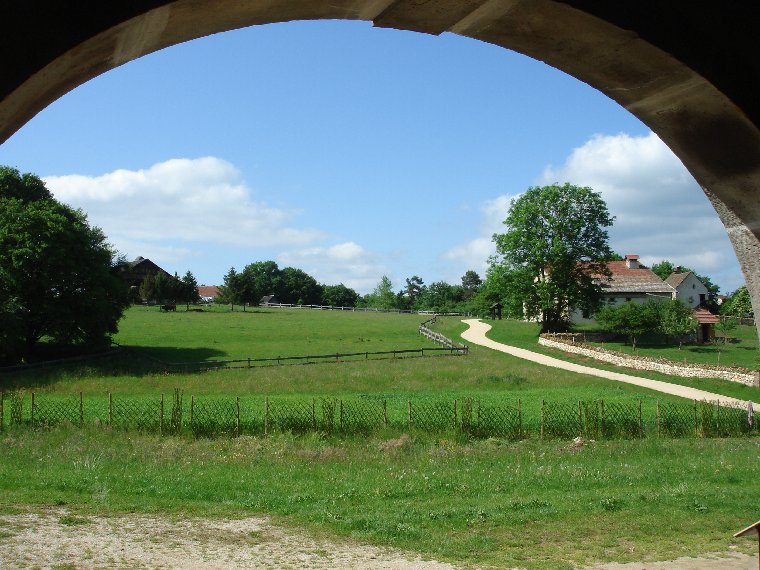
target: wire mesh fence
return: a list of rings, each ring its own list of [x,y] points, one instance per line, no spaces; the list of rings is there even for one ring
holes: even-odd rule
[[[760,434],[760,417],[751,408],[731,407],[714,402],[662,402],[583,400],[530,402],[489,400],[484,402],[470,397],[448,400],[371,396],[346,399],[285,397],[242,400],[236,397],[185,397],[177,388],[167,399],[164,395],[143,397],[110,394],[105,398],[26,393],[18,391],[0,394],[0,428],[51,428],[57,426],[105,425],[114,429],[165,434],[187,433],[197,437],[234,437],[242,434],[261,435],[277,432],[359,435],[385,429],[434,433],[448,432],[461,433],[469,437],[493,437],[515,440],[531,437],[546,439],[600,439],[658,437],[734,437]]]

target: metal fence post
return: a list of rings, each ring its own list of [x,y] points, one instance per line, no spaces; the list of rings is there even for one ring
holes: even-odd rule
[[[458,400],[454,399],[453,404],[453,416],[452,429],[456,429],[457,421],[457,401]]]
[[[698,400],[694,399],[693,404],[694,427],[694,431],[695,437],[698,436],[698,431],[697,410],[697,401]]]
[[[33,428],[34,426],[34,422],[35,400],[35,393],[33,392],[32,391],[31,396],[30,421],[31,425]]]
[[[642,402],[640,398],[638,401],[639,423],[639,427],[640,437],[643,437],[644,435],[643,419],[642,414]]]
[[[0,433],[2,433],[4,428],[4,403],[3,405],[4,397],[4,391],[0,390]]]
[[[412,425],[412,404],[410,399],[408,402],[408,427],[411,431]]]
[[[109,427],[112,427],[113,423],[113,409],[112,394],[113,393],[109,392],[109,400],[108,419],[108,423]]]
[[[340,420],[339,428],[342,432],[343,429],[344,417],[344,410],[343,401],[341,398],[340,403]]]
[[[191,396],[190,408],[189,413],[189,427],[192,432],[193,429],[193,424],[194,404],[194,397],[192,394]]]
[[[235,433],[235,437],[239,437],[240,435],[240,399],[238,396],[236,399],[236,416]]]
[[[160,406],[159,427],[159,434],[163,436],[164,426],[164,395],[162,392],[160,400]]]
[[[388,425],[387,408],[387,400],[383,399],[383,410],[384,426],[386,429]]]
[[[480,400],[478,400],[477,405],[477,429],[476,433],[479,438],[481,434],[481,404]]]

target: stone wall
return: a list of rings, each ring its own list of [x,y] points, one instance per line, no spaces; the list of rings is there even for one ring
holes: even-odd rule
[[[574,341],[566,335],[541,334],[539,338],[540,345],[561,350],[565,352],[583,355],[598,360],[620,366],[642,370],[646,370],[684,377],[713,378],[718,378],[751,386],[760,387],[760,376],[758,372],[743,368],[733,368],[708,365],[680,364],[663,359],[634,356]]]

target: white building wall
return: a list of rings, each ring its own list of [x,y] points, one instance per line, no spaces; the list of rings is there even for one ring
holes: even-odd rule
[[[689,308],[695,308],[699,306],[700,302],[700,295],[704,295],[705,300],[707,297],[708,291],[704,284],[700,282],[692,272],[677,288],[677,299],[682,300]]]

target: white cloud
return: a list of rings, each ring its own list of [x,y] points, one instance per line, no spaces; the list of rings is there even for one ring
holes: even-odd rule
[[[653,132],[646,136],[634,137],[624,134],[612,136],[596,136],[572,152],[562,167],[547,167],[537,184],[562,183],[567,182],[590,187],[601,193],[616,220],[610,231],[610,246],[620,254],[637,253],[642,256],[642,262],[649,265],[665,259],[708,275],[729,290],[742,280],[737,261],[724,228],[698,184],[674,154]]]
[[[387,269],[381,262],[378,254],[370,253],[354,242],[346,242],[327,247],[315,247],[281,253],[276,259],[281,266],[294,266],[302,269],[322,283],[331,284],[341,283],[356,290],[360,293],[370,292],[377,284],[381,276],[388,273]]]
[[[588,186],[601,193],[616,220],[610,231],[610,246],[620,254],[633,253],[641,254],[642,262],[649,265],[665,259],[708,275],[726,291],[732,290],[743,282],[736,258],[725,231],[715,212],[698,185],[678,159],[654,133],[636,138],[625,134],[610,136],[596,136],[572,152],[561,167],[548,166],[536,181],[537,185],[569,182],[577,185]],[[490,236],[503,230],[501,223],[506,216],[512,196],[504,195],[485,203],[482,208],[482,220],[476,239],[450,249],[444,254],[444,258],[461,263],[465,266],[485,268],[486,258],[495,251]]]
[[[139,171],[119,170],[97,177],[74,175],[45,178],[47,186],[59,200],[84,210],[92,223],[103,228],[110,241],[120,250],[130,255],[154,255],[159,260],[187,256],[192,249],[176,242],[189,242],[203,246],[233,246],[247,248],[259,248],[309,245],[325,235],[320,230],[296,228],[290,225],[300,212],[275,208],[252,200],[251,191],[242,181],[240,172],[231,164],[214,156],[196,159],[172,159]]]

